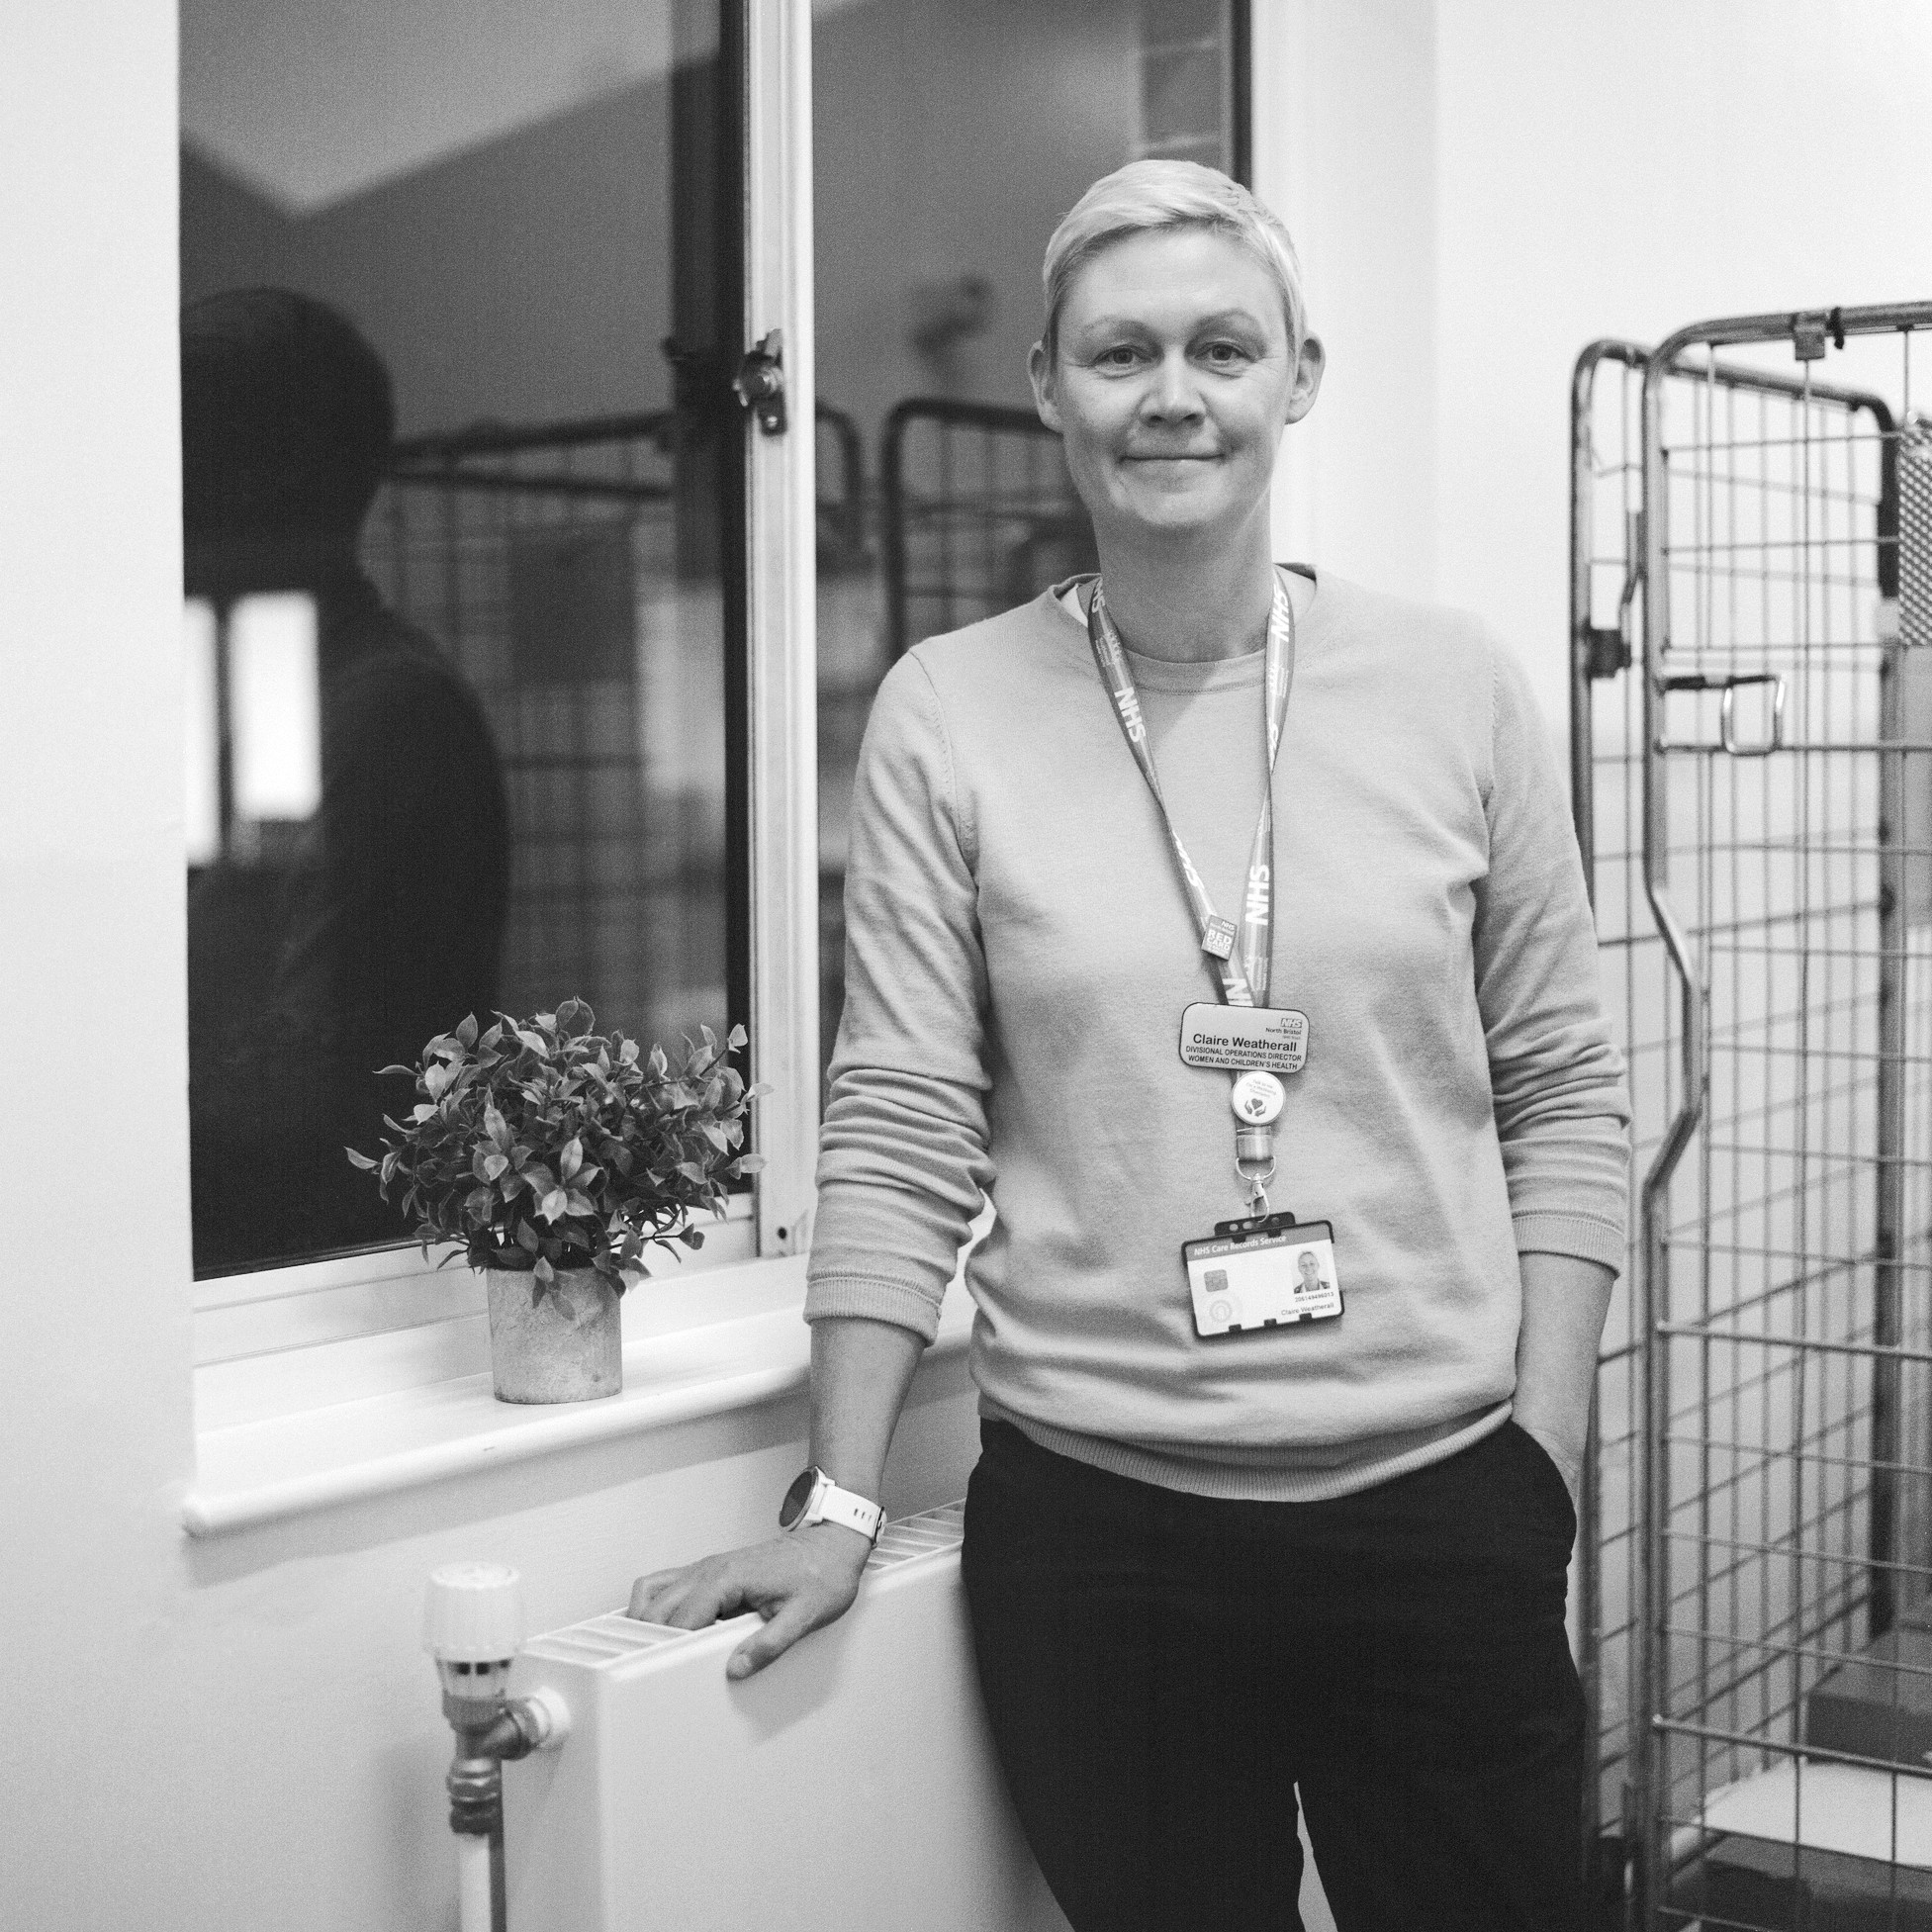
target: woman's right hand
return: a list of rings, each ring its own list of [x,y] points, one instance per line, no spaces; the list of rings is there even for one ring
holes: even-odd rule
[[[755,1610],[765,1622],[732,1652],[726,1675],[740,1680],[762,1669],[809,1632],[837,1619],[853,1604],[872,1545],[865,1535],[836,1523],[816,1524],[690,1565],[641,1577],[634,1583],[626,1614],[637,1619],[684,1629],[698,1629],[724,1617]]]

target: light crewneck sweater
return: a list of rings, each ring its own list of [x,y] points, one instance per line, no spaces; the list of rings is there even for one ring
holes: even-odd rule
[[[1183,1008],[1217,996],[1151,797],[1129,753],[1078,618],[1054,595],[911,650],[880,686],[859,762],[847,888],[847,994],[822,1140],[806,1320],[858,1316],[903,1326],[929,1340],[982,1192],[997,1212],[966,1274],[976,1309],[969,1358],[985,1415],[1010,1421],[1046,1448],[1146,1481],[1210,1496],[1304,1501],[1348,1494],[1452,1453],[1508,1418],[1520,1310],[1519,1251],[1541,1250],[1621,1265],[1628,1119],[1620,1061],[1604,1019],[1581,865],[1544,729],[1514,660],[1473,618],[1379,596],[1324,573],[1300,627],[1291,703],[1273,782],[1276,877],[1271,1002],[1309,1015],[1309,1055],[1277,1123],[1272,1206],[1334,1225],[1343,1317],[1205,1342],[1195,1334],[1180,1247],[1246,1208],[1236,1172],[1228,1074],[1185,1066],[1176,1052]],[[1168,808],[1218,910],[1237,918],[1264,772],[1261,652],[1199,665],[1129,654]]]

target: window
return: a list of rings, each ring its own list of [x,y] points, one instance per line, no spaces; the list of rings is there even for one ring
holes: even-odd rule
[[[539,1009],[580,994],[604,1022],[651,1039],[742,1020],[751,1027],[765,1171],[709,1259],[794,1251],[807,1241],[819,1077],[840,1005],[845,812],[860,735],[877,679],[910,640],[996,608],[1090,561],[1091,541],[1024,384],[1045,234],[1090,179],[1138,153],[1181,153],[1243,168],[1245,8],[1229,0],[819,0],[811,8],[710,0],[511,0],[484,22],[447,0],[322,11],[282,0],[184,0],[182,18],[184,390],[191,652],[190,1009],[196,1257],[205,1366],[357,1337],[382,1349],[369,1388],[462,1373],[419,1337],[475,1311],[463,1273],[428,1274],[342,1146],[370,1147],[409,1089],[373,1076],[474,1008]],[[730,388],[746,348],[762,339],[782,361],[789,427],[752,423]],[[259,1392],[221,1395],[208,1414],[258,1414]],[[318,1385],[291,1367],[288,1401]]]
[[[190,768],[191,1079],[196,1274],[216,1277],[400,1242],[406,1223],[342,1157],[414,1101],[406,1080],[374,1076],[470,1012],[548,1010],[572,994],[646,1041],[750,1018],[745,733],[745,437],[730,381],[743,345],[741,61],[715,0],[521,0],[479,19],[445,0],[321,11],[290,0],[187,0],[183,10],[182,240],[185,511],[197,727]]]
[[[871,698],[889,664],[917,639],[988,616],[1094,563],[1090,529],[1032,403],[1025,363],[1041,322],[1040,261],[1050,231],[1095,178],[1142,154],[1200,159],[1246,178],[1246,8],[1227,0],[1093,0],[1051,8],[1019,0],[816,0],[813,115],[819,413],[840,436],[820,438],[820,499],[841,504],[840,517],[820,516],[818,612],[822,1046],[829,1059],[843,996],[843,883],[851,783]]]

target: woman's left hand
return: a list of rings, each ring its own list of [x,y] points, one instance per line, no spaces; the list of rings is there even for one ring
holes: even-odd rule
[[[1573,1507],[1580,1506],[1582,1473],[1601,1337],[1614,1276],[1607,1266],[1578,1257],[1533,1251],[1519,1255],[1522,1299],[1513,1418],[1549,1454],[1567,1486]]]
[[[1524,1420],[1519,1408],[1514,1419],[1522,1429],[1534,1439],[1554,1463],[1566,1486],[1573,1509],[1580,1510],[1580,1490],[1583,1455],[1583,1442],[1572,1445],[1530,1420]]]

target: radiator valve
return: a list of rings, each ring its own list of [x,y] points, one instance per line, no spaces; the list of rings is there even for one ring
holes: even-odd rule
[[[424,1609],[424,1646],[437,1662],[444,1714],[457,1734],[457,1750],[447,1778],[453,1831],[465,1835],[496,1838],[502,1827],[502,1762],[560,1745],[569,1731],[569,1708],[555,1692],[544,1690],[521,1700],[507,1697],[508,1675],[523,1635],[519,1573],[502,1564],[466,1563],[442,1567],[429,1576]]]

